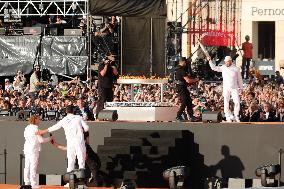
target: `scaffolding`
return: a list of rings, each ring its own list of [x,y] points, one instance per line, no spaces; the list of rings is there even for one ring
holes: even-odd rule
[[[241,32],[241,6],[242,0],[194,0],[189,3],[188,14],[188,22],[183,27],[187,29],[183,31],[188,33],[188,43],[194,45],[200,40],[207,34],[213,34],[220,35],[222,34],[229,37],[228,46],[232,47],[239,46],[240,42]]]
[[[7,15],[7,9],[8,9],[12,10],[12,14],[19,17],[24,16],[46,16],[50,15],[57,16],[57,15],[62,16],[74,16],[74,14],[81,16],[86,16],[89,14],[88,7],[88,0],[8,0],[10,1],[5,0],[1,0],[0,3],[0,16],[4,16],[4,18],[6,13]],[[55,12],[51,12],[55,10],[57,10]]]
[[[9,17],[9,22],[20,22],[22,17],[27,17],[32,16],[36,17],[51,16],[55,16],[72,17],[77,16],[82,17],[79,19],[84,19],[87,27],[86,38],[87,36],[87,45],[86,47],[88,54],[89,59],[86,70],[87,70],[87,78],[89,78],[91,73],[90,69],[91,61],[91,23],[92,19],[89,13],[89,0],[8,0],[0,0],[0,17],[4,17],[5,22],[5,18]]]

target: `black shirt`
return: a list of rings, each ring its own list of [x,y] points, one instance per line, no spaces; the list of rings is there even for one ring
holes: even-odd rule
[[[186,76],[188,76],[188,74],[186,70],[186,67],[183,67],[179,65],[176,67],[176,80],[179,84],[183,84],[186,85],[186,82],[184,78]]]
[[[104,68],[105,64],[101,63],[98,68],[98,73],[99,71],[98,78],[98,87],[105,88],[111,88],[113,87],[113,83],[116,77],[113,73],[113,69],[110,64],[109,64],[105,75],[103,77],[100,73]]]

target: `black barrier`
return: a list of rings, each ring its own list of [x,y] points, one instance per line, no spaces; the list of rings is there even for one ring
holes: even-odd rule
[[[20,185],[23,185],[23,159],[25,158],[24,154],[20,154]]]
[[[1,157],[3,155],[4,157],[4,172],[0,172],[0,175],[4,175],[4,182],[6,185],[7,181],[7,151],[5,148],[3,154],[1,154],[0,155]]]

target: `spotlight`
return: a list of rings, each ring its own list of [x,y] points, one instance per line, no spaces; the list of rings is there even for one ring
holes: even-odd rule
[[[86,171],[85,173],[85,169],[76,169],[72,171],[64,174],[63,177],[64,182],[69,183],[69,189],[82,188],[84,188],[85,184],[85,180],[88,178],[90,178],[90,175],[87,175]]]
[[[185,167],[187,166],[176,166],[178,167],[173,167],[164,171],[163,174],[164,179],[169,181],[169,187],[172,189],[179,189],[183,188],[184,181],[188,175],[189,170]]]
[[[265,165],[257,168],[255,171],[256,176],[261,177],[261,185],[265,187],[267,186],[267,182],[266,178],[269,177],[273,177],[273,178],[278,174],[281,172],[281,168],[279,164],[273,164],[269,165]]]

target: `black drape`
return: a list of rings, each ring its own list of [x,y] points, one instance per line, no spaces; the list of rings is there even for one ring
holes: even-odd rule
[[[124,17],[122,21],[122,31],[123,35],[122,40],[122,73],[126,75],[149,75],[150,71],[150,57],[151,37],[150,39],[151,33],[151,19],[149,18]]]
[[[91,0],[89,1],[90,7],[90,13],[93,15],[106,15],[110,16],[114,15],[118,16],[139,17],[153,17],[166,16],[166,1],[164,0]]]
[[[153,75],[160,76],[165,76],[165,45],[166,25],[166,19],[164,18],[153,18],[153,28],[152,33],[153,37],[152,41],[153,47],[153,65]]]
[[[141,75],[150,76],[151,64],[151,18],[131,17],[124,17],[122,23],[122,31],[123,35],[122,40],[122,73],[125,75]],[[152,18],[152,25],[152,75],[160,76],[164,76],[165,70],[165,24],[166,20],[163,18]]]

